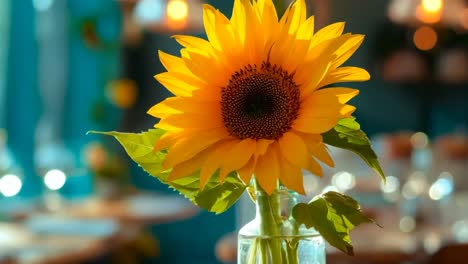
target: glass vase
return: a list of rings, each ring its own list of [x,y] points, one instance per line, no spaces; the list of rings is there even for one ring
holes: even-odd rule
[[[298,203],[298,194],[288,190],[279,190],[268,196],[264,191],[258,189],[255,191],[256,209],[256,217],[240,229],[238,236],[238,264],[322,264],[326,263],[325,245],[324,240],[316,230],[312,229],[308,229],[303,225],[298,225],[292,216],[292,208]]]

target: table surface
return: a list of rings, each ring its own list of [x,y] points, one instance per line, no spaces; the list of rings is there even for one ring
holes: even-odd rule
[[[186,219],[191,217],[198,213],[199,209],[186,199],[180,196],[170,195],[161,195],[149,193],[142,193],[129,196],[123,199],[115,200],[106,200],[94,198],[69,206],[62,213],[78,218],[96,219],[103,218],[112,218],[124,223],[143,224],[158,224]]]
[[[150,224],[157,224],[190,218],[197,213],[198,209],[185,199],[179,196],[148,193],[140,193],[118,200],[105,200],[93,198],[76,203],[68,204],[54,213],[37,210],[33,210],[28,214],[23,213],[16,223],[6,222],[0,222],[0,263],[9,257],[17,260],[21,263],[47,264],[64,263],[75,263],[95,258],[108,252],[121,243],[125,243],[139,234],[143,225]]]

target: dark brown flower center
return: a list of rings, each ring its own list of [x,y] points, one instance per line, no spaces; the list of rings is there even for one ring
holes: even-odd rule
[[[293,80],[293,76],[286,71],[276,65],[265,62],[261,66],[253,65],[248,65],[232,75],[226,87],[222,88],[222,95],[221,106],[223,121],[226,128],[231,135],[240,139],[252,138],[253,139],[268,139],[277,140],[286,132],[291,128],[292,123],[297,117],[300,104],[300,93],[298,87]]]

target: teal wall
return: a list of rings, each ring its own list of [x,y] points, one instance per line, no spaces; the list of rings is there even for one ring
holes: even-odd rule
[[[112,129],[117,125],[120,119],[119,111],[108,104],[106,110],[108,114],[104,122],[96,122],[92,117],[96,102],[102,101],[105,95],[104,90],[105,84],[110,80],[119,76],[120,66],[119,58],[120,52],[119,40],[121,23],[118,2],[111,0],[100,1],[88,0],[68,0],[69,19],[68,60],[68,80],[65,87],[66,91],[63,126],[63,139],[67,147],[73,152],[75,161],[77,167],[84,167],[81,163],[81,149],[84,144],[96,138],[95,136],[86,136],[86,131],[95,130]],[[6,126],[9,137],[8,143],[18,164],[22,167],[25,181],[21,194],[26,197],[35,197],[39,195],[42,189],[42,183],[34,168],[35,132],[42,110],[38,86],[38,44],[35,34],[35,11],[31,1],[11,1],[11,27],[9,44],[10,48],[8,66],[6,114]],[[96,19],[98,33],[105,42],[114,43],[104,49],[89,49],[83,42],[79,26],[87,19]]]
[[[15,156],[18,162],[22,167],[26,182],[23,188],[22,193],[29,196],[37,195],[41,189],[39,179],[35,174],[33,161],[34,141],[34,133],[41,109],[38,103],[37,74],[37,53],[34,26],[34,11],[32,5],[32,1],[10,1],[11,14],[10,45],[9,60],[8,64],[7,93],[6,100],[7,108],[6,126],[9,136],[9,145]]]

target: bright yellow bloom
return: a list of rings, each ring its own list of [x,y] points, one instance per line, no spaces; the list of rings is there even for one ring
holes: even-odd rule
[[[152,107],[148,113],[161,119],[156,127],[168,131],[156,144],[155,149],[169,149],[163,167],[173,169],[169,177],[170,181],[187,176],[200,171],[201,189],[218,169],[221,182],[229,172],[236,171],[246,184],[254,175],[263,189],[271,194],[278,185],[278,179],[285,187],[304,194],[302,168],[322,177],[322,170],[318,160],[330,166],[335,165],[322,141],[321,134],[333,128],[339,119],[350,116],[356,108],[345,103],[358,94],[358,90],[347,88],[321,88],[333,83],[369,80],[369,73],[363,69],[349,66],[340,67],[356,50],[363,41],[364,35],[342,34],[345,23],[334,23],[314,33],[314,17],[306,18],[305,0],[297,0],[288,9],[279,21],[272,0],[235,0],[231,20],[209,5],[204,6],[203,19],[208,40],[189,36],[177,36],[173,37],[184,47],[179,57],[160,52],[160,59],[167,71],[154,77],[175,95]]]

